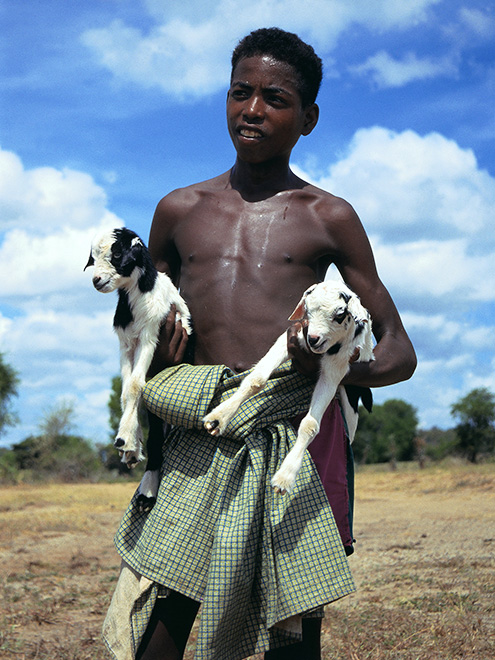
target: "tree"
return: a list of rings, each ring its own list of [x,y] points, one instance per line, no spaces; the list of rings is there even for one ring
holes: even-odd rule
[[[120,401],[122,389],[122,381],[120,376],[113,376],[111,383],[111,391],[108,403],[110,432],[112,441],[117,435],[120,419],[122,414]]]
[[[6,448],[0,448],[0,483],[16,483],[19,471],[13,451]]]
[[[426,443],[425,451],[427,456],[432,460],[437,461],[444,459],[449,455],[453,454],[457,451],[458,441],[455,430],[451,429],[444,430],[434,426],[430,430],[421,431]]]
[[[5,427],[17,424],[17,417],[10,411],[11,401],[12,397],[17,396],[17,387],[19,380],[17,372],[9,365],[4,360],[3,353],[0,353],[0,435]]]
[[[73,427],[73,423],[74,407],[73,403],[68,400],[64,400],[46,412],[44,417],[39,424],[39,428],[43,437],[44,437],[50,442],[55,442],[57,438],[63,435],[67,435]]]
[[[391,399],[380,405],[374,405],[372,413],[368,415],[364,408],[360,408],[358,429],[353,447],[357,462],[372,463],[403,461],[413,460],[415,452],[415,439],[417,435],[418,418],[415,408],[403,400],[397,399]]]
[[[480,453],[485,452],[490,453],[494,451],[495,445],[495,396],[486,388],[476,388],[451,406],[451,413],[453,417],[459,419],[459,423],[456,428],[458,439],[458,446],[462,454],[466,456],[470,462],[476,463]]]
[[[18,469],[32,471],[34,476],[47,477],[54,477],[68,481],[72,481],[83,478],[91,478],[98,473],[101,465],[94,449],[87,440],[70,432],[73,426],[72,418],[74,413],[72,402],[64,401],[47,412],[39,425],[40,435],[30,436],[21,442],[14,445],[12,449]]]

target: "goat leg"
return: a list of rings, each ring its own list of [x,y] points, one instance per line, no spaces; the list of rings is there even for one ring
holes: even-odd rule
[[[132,467],[144,458],[142,451],[143,438],[139,422],[139,405],[147,371],[154,353],[154,343],[150,341],[143,341],[137,346],[131,372],[129,373],[130,360],[126,359],[121,365],[122,381],[122,393],[123,413],[120,421],[118,433],[114,444],[123,454],[123,461]]]
[[[164,433],[164,422],[152,413],[147,411],[149,430],[147,444],[147,452],[148,458],[145,472],[138,488],[137,506],[141,513],[148,513],[153,507],[156,502],[160,478],[160,470],[162,462],[162,451],[165,434]]]
[[[309,410],[300,423],[296,440],[293,446],[285,458],[280,467],[271,480],[271,484],[275,491],[281,494],[292,491],[298,474],[301,468],[305,452],[319,431],[322,417],[335,395],[341,377],[336,378],[335,367],[329,363],[328,357],[324,356],[322,360],[321,372],[313,393]],[[334,372],[330,374],[330,369]]]
[[[287,337],[284,332],[277,340],[266,354],[243,380],[236,393],[220,404],[203,419],[204,426],[208,433],[213,436],[222,435],[229,423],[237,412],[242,404],[249,398],[263,389],[274,370],[288,358],[287,345]]]
[[[144,458],[142,451],[142,432],[139,423],[138,411],[144,379],[142,383],[133,377],[131,377],[132,383],[127,385],[126,390],[125,405],[119,425],[117,436],[114,445],[123,455],[123,462],[131,466],[135,464]]]

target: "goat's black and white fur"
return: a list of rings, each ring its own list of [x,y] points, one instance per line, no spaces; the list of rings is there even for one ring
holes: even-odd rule
[[[143,435],[139,420],[139,405],[148,370],[155,351],[161,326],[174,304],[186,332],[191,334],[190,315],[187,306],[168,276],[156,270],[148,250],[137,234],[126,228],[117,228],[101,232],[92,242],[90,257],[86,266],[94,266],[93,285],[100,292],[118,291],[118,302],[113,322],[120,344],[120,362],[122,382],[121,406],[122,414],[117,435],[114,444],[122,454],[122,461],[131,466],[143,459]],[[156,497],[161,459],[162,431],[162,422],[150,415],[150,432],[148,442],[148,462],[147,469],[140,486],[141,493],[149,499]]]
[[[291,492],[302,463],[304,452],[317,434],[323,414],[338,390],[352,442],[357,424],[357,402],[352,407],[344,389],[340,384],[349,369],[349,362],[354,353],[359,350],[358,361],[369,361],[374,359],[373,352],[371,317],[358,298],[343,282],[327,281],[310,287],[304,294],[290,319],[302,321],[302,329],[298,335],[299,343],[304,349],[321,355],[321,368],[308,412],[300,424],[296,441],[272,480],[272,485],[278,493]],[[286,333],[284,333],[242,382],[238,390],[234,395],[218,406],[204,418],[204,426],[211,435],[222,434],[242,403],[250,397],[263,389],[274,370],[289,358]]]

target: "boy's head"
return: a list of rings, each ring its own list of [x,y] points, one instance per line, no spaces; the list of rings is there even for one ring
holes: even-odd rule
[[[240,60],[244,58],[262,55],[268,55],[281,62],[285,62],[293,68],[296,74],[302,106],[307,107],[315,102],[320,86],[322,78],[322,62],[312,47],[304,42],[295,34],[284,31],[278,28],[263,28],[254,31],[242,39],[234,50],[232,56],[232,73]]]

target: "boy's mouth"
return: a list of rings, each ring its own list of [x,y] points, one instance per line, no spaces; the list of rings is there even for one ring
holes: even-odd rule
[[[239,133],[242,137],[249,138],[259,138],[263,137],[262,131],[244,128],[239,129]]]

